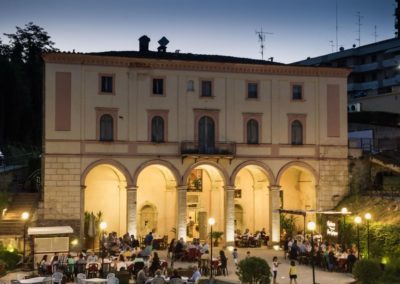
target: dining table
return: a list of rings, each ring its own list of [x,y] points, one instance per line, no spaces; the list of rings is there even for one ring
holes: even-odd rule
[[[29,284],[42,283],[43,281],[46,277],[34,277],[32,278],[19,280],[20,283]]]
[[[84,283],[97,283],[95,284],[102,283],[107,283],[107,280],[109,279],[97,278],[88,278],[86,279],[82,279],[80,280]]]

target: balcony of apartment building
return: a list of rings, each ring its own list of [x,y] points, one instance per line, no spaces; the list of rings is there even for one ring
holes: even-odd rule
[[[356,83],[349,83],[348,86],[348,92],[355,91],[359,91],[373,89],[378,89],[379,85],[379,82],[376,80],[372,81]]]
[[[370,63],[364,64],[352,66],[353,73],[354,72],[366,72],[375,70],[379,69],[379,65],[378,62],[374,62]]]
[[[236,142],[222,142],[208,143],[204,143],[197,141],[182,141],[181,144],[181,153],[182,157],[205,157],[209,156],[217,158],[229,158],[229,159],[233,158],[236,153]]]
[[[398,85],[400,84],[400,74],[396,74],[395,76],[383,79],[382,84],[383,87],[387,87],[391,86]]]
[[[392,58],[386,59],[382,61],[382,66],[385,68],[396,67],[400,65],[400,55],[398,55]]]

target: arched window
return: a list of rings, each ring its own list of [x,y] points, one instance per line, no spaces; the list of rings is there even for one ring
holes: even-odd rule
[[[215,124],[212,118],[207,116],[203,116],[199,121],[198,128],[198,134],[199,152],[203,154],[206,153],[214,153],[215,149]]]
[[[303,127],[300,121],[296,120],[292,122],[291,127],[291,144],[294,145],[299,145],[303,144]]]
[[[151,141],[154,142],[159,143],[164,142],[164,121],[162,117],[158,116],[154,116],[152,119],[151,124]]]
[[[247,123],[247,144],[258,144],[259,142],[259,131],[258,122],[254,119],[249,119]]]
[[[105,114],[100,117],[100,141],[112,141],[113,139],[113,120],[112,116],[108,114]]]

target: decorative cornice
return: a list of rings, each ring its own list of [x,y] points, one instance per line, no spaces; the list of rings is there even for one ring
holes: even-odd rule
[[[121,67],[144,69],[162,69],[188,71],[215,72],[238,73],[247,73],[269,75],[306,76],[329,77],[338,77],[347,78],[351,71],[350,68],[316,67],[310,66],[278,65],[265,65],[238,63],[204,62],[184,60],[175,60],[148,58],[142,58],[107,56],[67,53],[47,53],[42,56],[46,63],[69,64],[94,65],[116,66]]]

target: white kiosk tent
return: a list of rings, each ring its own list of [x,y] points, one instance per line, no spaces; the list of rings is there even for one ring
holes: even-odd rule
[[[73,233],[72,227],[68,226],[57,226],[53,227],[29,227],[27,231],[28,235],[33,237],[33,244],[34,264],[35,268],[37,264],[41,260],[44,255],[49,255],[49,260],[54,253],[65,254],[69,253],[69,248],[70,240],[69,235]]]

